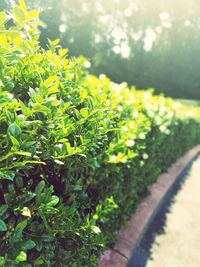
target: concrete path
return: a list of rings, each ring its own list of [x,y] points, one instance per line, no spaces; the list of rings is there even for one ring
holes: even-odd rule
[[[154,242],[151,248],[151,256],[147,262],[146,267],[200,267],[200,156],[194,162],[188,174],[187,178],[182,185],[180,190],[174,198],[172,203],[166,215],[166,219],[164,228],[164,232],[155,236]]]

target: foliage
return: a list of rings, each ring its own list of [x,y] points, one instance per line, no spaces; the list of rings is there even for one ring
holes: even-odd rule
[[[199,108],[194,109],[193,115],[182,119],[175,116],[174,102],[161,96],[153,96],[151,91],[137,91],[133,88],[129,89],[125,83],[115,84],[103,75],[99,78],[88,74],[84,67],[87,61],[83,58],[67,59],[67,50],[60,47],[59,40],[49,41],[46,51],[39,46],[37,28],[40,23],[37,10],[28,11],[24,1],[20,0],[18,5],[14,7],[12,14],[0,12],[0,157],[0,266],[10,267],[17,266],[23,267],[40,266],[68,266],[72,267],[85,266],[89,267],[96,266],[98,257],[114,238],[117,231],[137,206],[142,197],[148,192],[147,188],[166,167],[176,158],[199,141]]]

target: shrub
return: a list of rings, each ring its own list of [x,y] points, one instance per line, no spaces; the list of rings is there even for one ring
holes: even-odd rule
[[[49,41],[49,47],[46,51],[41,48],[38,41],[39,36],[37,26],[41,24],[38,20],[38,10],[28,11],[24,2],[21,0],[10,15],[0,11],[0,144],[0,266],[12,267],[47,266],[85,266],[89,267],[96,266],[99,255],[112,241],[121,225],[125,223],[140,201],[148,191],[148,187],[167,166],[185,151],[199,141],[199,109],[194,109],[192,116],[176,117],[173,101],[162,96],[153,96],[151,91],[145,92],[129,89],[125,83],[115,84],[103,75],[99,78],[89,75],[84,68],[86,62],[85,58],[71,59],[66,58],[67,50],[60,47],[58,40]]]

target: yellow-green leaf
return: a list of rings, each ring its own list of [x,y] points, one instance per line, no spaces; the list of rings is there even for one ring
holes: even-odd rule
[[[26,217],[30,217],[31,219],[31,212],[28,207],[23,207],[22,212],[21,214]]]
[[[59,78],[56,76],[52,76],[48,78],[43,82],[43,84],[46,88],[47,87],[53,86],[55,83],[59,81]]]
[[[31,10],[27,15],[27,19],[30,20],[32,20],[38,18],[39,14],[39,10]]]
[[[18,155],[30,157],[33,155],[29,152],[25,151],[17,151],[12,153],[16,154],[14,155]]]
[[[10,136],[13,146],[19,148],[20,147],[20,143],[18,141],[14,136]]]
[[[16,260],[22,262],[27,260],[27,256],[25,252],[21,251],[17,257],[16,256]]]
[[[47,114],[51,113],[51,110],[45,106],[43,106],[45,105],[35,104],[33,108],[33,111],[36,112],[43,112]]]
[[[23,9],[19,6],[15,6],[13,10],[13,14],[15,18],[20,24],[24,22],[25,18],[25,13]]]
[[[73,153],[73,149],[70,144],[69,142],[64,143],[66,144],[67,150],[69,154],[72,154]]]
[[[23,0],[19,0],[19,4],[21,8],[22,8],[25,13],[27,9],[25,2]]]
[[[87,118],[89,116],[89,112],[87,108],[82,108],[80,111],[81,115],[85,118]]]
[[[6,21],[6,13],[4,12],[0,12],[0,26],[4,24]]]
[[[59,91],[56,85],[52,86],[48,89],[48,94],[53,94],[59,92]]]
[[[93,232],[96,234],[102,233],[101,232],[100,228],[96,226],[93,226],[91,227]]]

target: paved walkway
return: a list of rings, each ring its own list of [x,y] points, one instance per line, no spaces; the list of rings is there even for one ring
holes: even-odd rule
[[[167,214],[164,229],[164,233],[158,234],[157,235],[151,249],[151,256],[147,262],[146,267],[200,267],[200,195],[200,156],[194,162],[188,174],[187,178],[184,182],[180,190],[174,198],[173,202]]]

